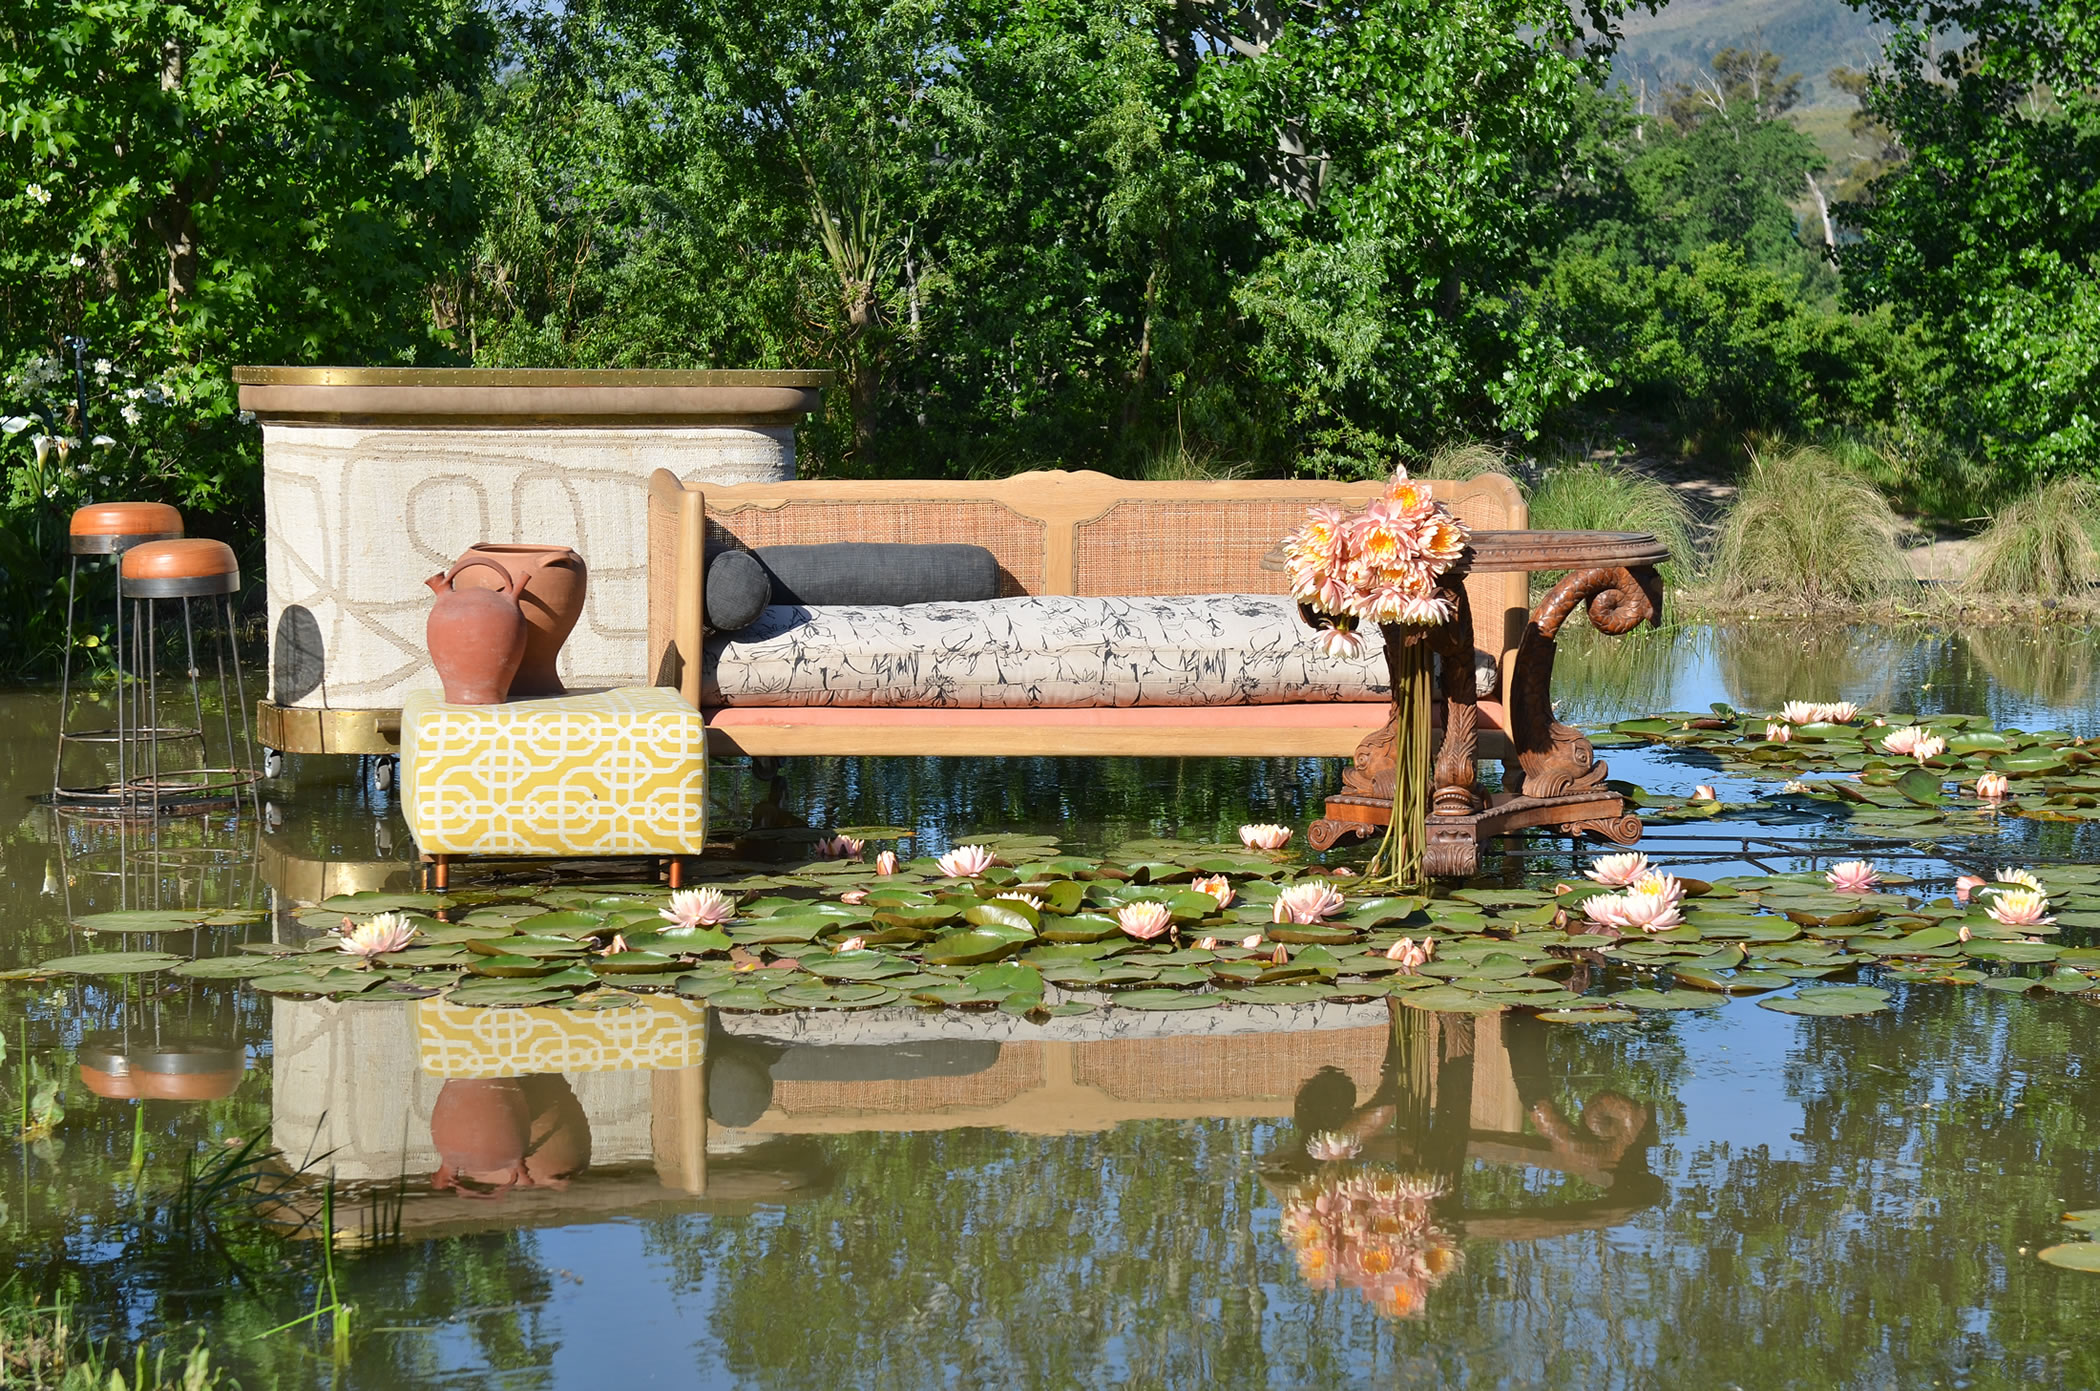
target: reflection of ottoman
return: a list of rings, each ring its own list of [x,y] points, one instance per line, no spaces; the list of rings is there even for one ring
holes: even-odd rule
[[[702,852],[706,831],[705,734],[702,717],[669,687],[640,687],[486,706],[447,704],[437,692],[412,692],[405,698],[401,726],[401,799],[406,822],[425,856],[557,856],[688,855]]]

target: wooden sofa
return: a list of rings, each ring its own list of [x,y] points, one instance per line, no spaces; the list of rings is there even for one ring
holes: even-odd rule
[[[702,704],[703,582],[708,557],[723,548],[847,541],[976,543],[994,552],[1006,595],[1175,595],[1289,592],[1285,575],[1260,563],[1316,502],[1360,506],[1383,491],[1381,485],[1290,481],[1132,482],[1089,471],[1040,470],[990,482],[937,480],[805,481],[717,486],[686,483],[660,469],[648,484],[648,649],[652,681],[676,687],[695,708]],[[1391,704],[1374,702],[1072,709],[737,707],[705,710],[710,751],[754,755],[1348,756],[1389,721]],[[1477,575],[1468,583],[1477,646],[1498,672],[1497,689],[1482,700],[1484,758],[1506,755],[1500,699],[1529,615],[1528,576],[1514,572]],[[1478,531],[1526,528],[1527,507],[1511,479],[1491,474],[1432,486],[1457,516]]]

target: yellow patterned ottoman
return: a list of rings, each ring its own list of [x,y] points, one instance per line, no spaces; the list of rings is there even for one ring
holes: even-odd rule
[[[401,798],[406,821],[425,857],[469,856],[552,856],[697,855],[703,850],[706,828],[706,759],[704,719],[669,687],[640,687],[484,706],[447,704],[436,691],[411,692],[403,703],[401,739]]]

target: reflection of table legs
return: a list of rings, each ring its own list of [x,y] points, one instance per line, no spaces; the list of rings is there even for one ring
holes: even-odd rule
[[[1558,630],[1578,606],[1587,605],[1592,625],[1616,637],[1660,618],[1661,588],[1652,567],[1609,567],[1572,572],[1534,609],[1508,677],[1507,706],[1513,755],[1505,765],[1504,792],[1484,799],[1475,789],[1478,717],[1470,614],[1462,586],[1452,586],[1459,612],[1432,638],[1444,666],[1440,693],[1444,720],[1443,743],[1435,763],[1425,868],[1434,877],[1466,877],[1477,869],[1480,840],[1531,826],[1554,826],[1572,835],[1597,834],[1627,846],[1639,840],[1642,824],[1604,784],[1608,771],[1580,731],[1554,720],[1551,684]],[[1325,851],[1346,835],[1368,836],[1391,818],[1396,732],[1391,723],[1362,742],[1337,794],[1308,832],[1313,849]]]

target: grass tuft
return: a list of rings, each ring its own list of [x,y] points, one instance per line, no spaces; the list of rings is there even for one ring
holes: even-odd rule
[[[1710,571],[1717,596],[1726,603],[1757,599],[1798,606],[1808,612],[1868,604],[1916,590],[1916,584],[1897,542],[1903,524],[1868,474],[1820,447],[1774,447],[1753,453],[1737,499],[1720,523]]]
[[[2100,554],[2095,554],[2095,529],[2100,523],[2100,487],[2083,476],[2069,475],[2041,485],[1998,510],[1980,537],[1975,564],[1961,586],[1963,594],[2012,596],[2057,600],[2086,597],[2100,575]]]
[[[1697,565],[1693,512],[1680,494],[1666,483],[1611,460],[1575,458],[1549,466],[1529,495],[1530,527],[1540,530],[1592,530],[1652,533],[1669,548],[1673,561],[1658,569],[1666,586],[1676,588]]]
[[[1504,452],[1490,445],[1476,442],[1464,442],[1440,446],[1419,469],[1410,471],[1415,477],[1453,481],[1463,481],[1488,473],[1503,473],[1516,478],[1517,472]]]

